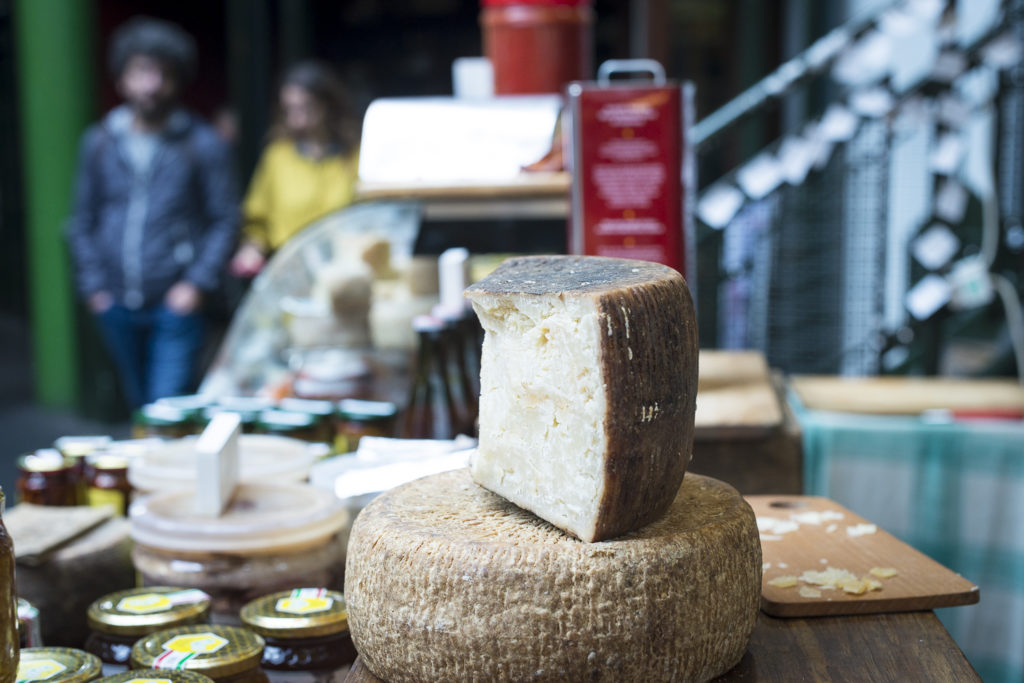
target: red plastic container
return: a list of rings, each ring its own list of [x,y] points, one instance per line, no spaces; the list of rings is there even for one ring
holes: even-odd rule
[[[483,33],[484,54],[491,60],[494,73],[494,89],[496,94],[521,94],[561,92],[568,82],[592,78],[593,13],[590,0],[482,0],[480,22]]]

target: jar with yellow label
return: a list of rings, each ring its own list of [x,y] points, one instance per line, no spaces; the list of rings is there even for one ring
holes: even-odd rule
[[[347,607],[342,593],[321,588],[300,588],[269,595],[250,602],[241,611],[241,622],[266,640],[262,663],[263,668],[273,676],[272,680],[284,683],[342,683],[357,655],[349,633],[347,618]]]
[[[99,678],[101,674],[101,662],[97,657],[78,649],[54,647],[41,647],[22,650],[16,680],[20,683],[33,683],[39,681],[50,683],[89,683]]]
[[[124,516],[130,503],[132,487],[128,479],[128,461],[124,457],[99,453],[88,457],[86,461],[86,504],[95,507],[107,505],[112,507],[117,514]]]
[[[138,669],[116,674],[98,679],[96,683],[214,683],[212,679],[202,674],[189,671],[161,670],[153,669]]]
[[[131,659],[133,668],[184,670],[204,674],[218,683],[270,683],[260,664],[265,643],[262,637],[245,628],[220,625],[191,625],[158,631],[139,640],[132,648]]]
[[[95,601],[89,606],[87,614],[90,630],[90,634],[85,644],[85,650],[102,659],[104,675],[127,671],[130,666],[131,647],[141,638],[149,634],[172,627],[205,623],[209,616],[211,601],[209,595],[200,590],[163,586],[154,586],[120,591],[106,595]]]
[[[161,670],[152,669],[138,669],[100,678],[96,683],[214,683],[212,679],[202,674],[189,671]]]

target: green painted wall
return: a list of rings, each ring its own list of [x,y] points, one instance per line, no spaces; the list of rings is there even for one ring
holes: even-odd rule
[[[94,115],[93,3],[89,0],[16,0],[14,5],[15,35],[18,66],[18,93],[21,122],[29,300],[33,331],[34,373],[38,402],[55,407],[73,407],[77,393],[76,327],[72,278],[63,229],[68,214],[79,136]]]

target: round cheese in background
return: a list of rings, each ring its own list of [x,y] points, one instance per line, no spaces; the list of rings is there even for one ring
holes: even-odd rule
[[[659,520],[633,533],[606,542],[584,543],[474,483],[465,469],[423,478],[381,495],[363,510],[353,527],[346,568],[345,592],[352,636],[363,662],[373,674],[392,683],[428,680],[677,681],[710,679],[732,668],[743,656],[758,613],[761,584],[761,554],[755,515],[734,488],[711,478],[688,474],[668,512]]]

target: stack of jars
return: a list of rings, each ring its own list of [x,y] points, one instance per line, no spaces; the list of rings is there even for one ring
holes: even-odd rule
[[[239,413],[243,433],[280,435],[315,443],[327,443],[331,454],[354,451],[362,435],[395,436],[395,418],[398,410],[393,402],[347,398],[337,399],[287,397],[276,400],[266,397],[244,397],[232,396],[217,398],[196,395],[165,398],[143,407],[134,414],[134,432],[137,437],[179,438],[200,433],[213,416],[221,412]]]
[[[131,488],[127,480],[128,460],[126,453],[109,448],[113,441],[108,437],[64,437],[56,442],[57,448],[40,449],[18,459],[19,478],[17,483],[20,502],[57,506],[90,505],[111,505],[118,514],[124,515],[130,502]]]
[[[245,605],[239,616],[241,626],[207,624],[211,604],[209,596],[197,590],[173,587],[148,587],[109,594],[91,604],[88,614],[91,631],[83,649],[40,647],[21,650],[16,680],[45,680],[52,683],[127,682],[148,679],[168,680],[172,683],[273,683],[278,680],[315,683],[341,683],[356,655],[348,630],[346,603],[341,593],[320,588],[298,588],[264,596]]]

